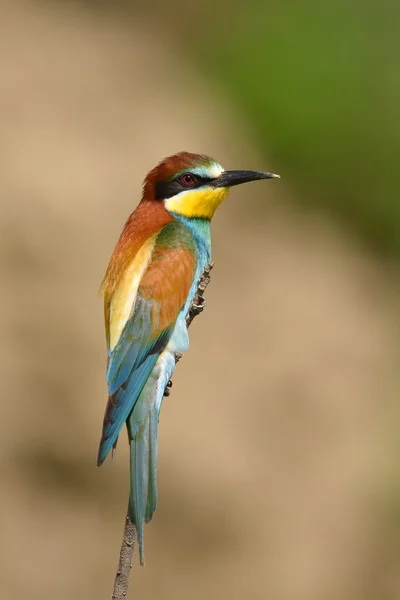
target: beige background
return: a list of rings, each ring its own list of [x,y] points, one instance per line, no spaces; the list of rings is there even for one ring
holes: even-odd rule
[[[152,523],[146,529],[146,568],[134,567],[130,598],[267,598],[273,600],[393,600],[400,597],[398,423],[399,374],[396,349],[398,285],[393,271],[346,238],[346,234],[319,214],[296,214],[289,201],[294,193],[288,172],[281,181],[236,188],[216,216],[213,230],[215,270],[207,296],[207,310],[191,329],[191,349],[178,366],[172,396],[164,401],[160,425],[159,507]],[[1,2],[0,37],[0,142],[1,380],[2,384],[0,520],[0,597],[14,600],[108,598],[111,592],[128,494],[127,446],[123,434],[115,460],[96,470],[95,462],[106,395],[104,379],[105,357],[101,299],[96,294],[107,262],[124,220],[138,202],[142,177],[163,156],[182,149],[211,154],[227,167],[278,170],[279,165],[263,163],[241,117],[231,111],[221,91],[180,62],[171,38],[143,19],[128,22],[68,5],[10,2]],[[260,219],[260,202],[267,203],[266,219]]]

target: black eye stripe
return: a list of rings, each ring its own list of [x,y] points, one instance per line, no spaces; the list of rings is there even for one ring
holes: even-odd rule
[[[174,179],[170,181],[166,182],[157,182],[155,186],[155,200],[164,200],[172,197],[185,190],[195,189],[202,186],[207,184],[212,178],[203,178],[190,172],[180,174]],[[182,183],[181,178],[186,175],[190,175],[193,179],[193,181],[190,185]]]

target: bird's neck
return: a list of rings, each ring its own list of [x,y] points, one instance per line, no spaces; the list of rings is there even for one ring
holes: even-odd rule
[[[183,223],[191,232],[195,241],[196,247],[196,267],[192,283],[185,306],[183,307],[182,312],[185,318],[198,288],[198,282],[205,268],[211,261],[211,241],[210,222],[208,219],[190,218],[184,217],[181,215],[171,213],[173,217]]]
[[[198,265],[202,272],[207,264],[211,263],[211,241],[210,220],[198,218],[188,218],[178,214],[171,213],[173,217],[183,223],[191,232],[195,240],[197,249],[197,259]]]

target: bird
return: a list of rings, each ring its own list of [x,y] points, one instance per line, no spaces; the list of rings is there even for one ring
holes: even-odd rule
[[[144,524],[151,520],[157,505],[157,468],[159,415],[165,390],[174,372],[176,355],[185,352],[189,346],[186,318],[204,269],[211,261],[211,245],[210,222],[217,208],[226,198],[231,187],[248,182],[280,177],[274,173],[240,170],[227,171],[216,161],[206,155],[180,152],[161,160],[147,175],[144,181],[141,201],[127,220],[114,249],[102,284],[107,350],[107,366],[106,377],[108,396],[97,460],[99,467],[110,452],[115,450],[120,430],[126,422],[130,451],[130,491],[128,515],[136,527],[139,550],[140,564],[144,565]]]

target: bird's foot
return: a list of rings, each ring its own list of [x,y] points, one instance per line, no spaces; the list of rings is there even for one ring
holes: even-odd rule
[[[168,397],[170,395],[172,386],[173,384],[172,380],[169,380],[165,388],[163,396]]]

